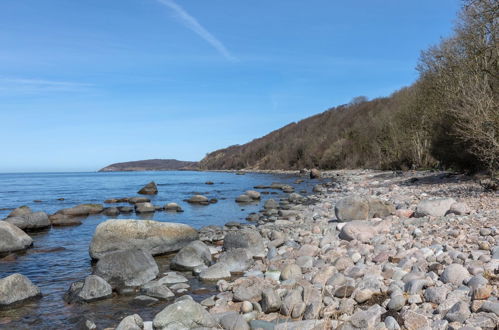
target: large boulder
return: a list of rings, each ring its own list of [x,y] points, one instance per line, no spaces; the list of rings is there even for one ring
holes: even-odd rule
[[[64,300],[69,303],[80,302],[92,302],[112,297],[112,288],[110,284],[102,278],[96,275],[88,275],[84,281],[80,281],[72,283],[69,290],[64,296]]]
[[[437,199],[429,199],[421,201],[416,207],[415,216],[416,217],[432,216],[436,217],[443,216],[449,211],[451,207],[456,201],[451,198],[439,198]]]
[[[36,286],[26,277],[21,274],[16,273],[7,277],[0,279],[0,309],[2,309],[20,305],[27,301],[41,297],[41,293],[40,289]]]
[[[32,238],[25,233],[25,232],[14,225],[8,222],[4,221],[0,221],[0,254],[23,250],[31,246],[33,242]]]
[[[249,229],[244,229],[236,231],[231,231],[227,233],[224,239],[224,245],[223,245],[226,250],[241,248],[246,249],[248,253],[252,256],[258,256],[265,255],[265,249],[263,239],[259,232],[255,230]]]
[[[95,269],[94,274],[101,277],[111,284],[112,287],[129,287],[140,286],[156,278],[159,272],[158,266],[150,253],[146,251],[138,249],[133,250],[119,251],[112,252],[105,255],[97,262]]]
[[[14,225],[23,230],[37,230],[46,228],[51,226],[48,216],[45,212],[34,212],[36,213],[23,214],[25,215],[10,217],[6,218],[5,221],[10,223]]]
[[[355,220],[365,220],[377,217],[378,218],[383,218],[395,212],[395,207],[391,204],[382,200],[370,197],[366,198],[357,195],[353,195],[342,199],[335,204],[335,213],[338,220],[345,222]]]
[[[188,225],[176,223],[166,223],[150,220],[120,220],[112,219],[104,222],[98,225],[90,245],[90,256],[94,259],[99,259],[105,254],[114,251],[132,249],[143,249],[148,251],[153,255],[163,254],[169,252],[177,251],[191,242],[198,239],[198,235],[197,231]]]
[[[392,223],[386,220],[378,222],[357,220],[355,220],[345,224],[341,229],[339,234],[339,238],[345,240],[349,241],[356,240],[363,242],[368,242],[374,237],[379,234],[389,232]]]
[[[96,214],[102,212],[104,208],[103,205],[99,204],[82,204],[69,208],[68,208],[57,211],[56,214],[60,214],[68,216],[77,217],[85,217],[89,215]]]
[[[171,262],[170,267],[177,270],[191,270],[200,266],[205,265],[209,265],[212,260],[212,256],[209,247],[201,241],[193,241],[181,249],[175,256]]]
[[[153,181],[151,181],[138,191],[138,194],[150,195],[154,195],[158,193],[158,191],[156,183]]]
[[[211,314],[206,311],[203,306],[188,298],[180,298],[174,303],[168,306],[155,316],[153,322],[153,327],[158,330],[177,329],[210,328],[214,328],[218,326],[216,321]]]

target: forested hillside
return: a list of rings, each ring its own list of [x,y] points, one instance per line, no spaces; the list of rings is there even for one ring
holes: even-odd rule
[[[493,173],[499,168],[499,47],[497,41],[498,31],[499,3],[494,0],[466,0],[463,5],[452,36],[422,53],[417,68],[420,74],[418,80],[412,85],[396,92],[391,96],[368,101],[358,98],[349,104],[336,107],[296,123],[292,123],[265,136],[243,145],[237,145],[209,153],[200,163],[201,168],[210,169],[295,169],[317,167],[325,169],[363,167],[367,168],[398,169],[440,167],[469,171],[487,170]]]

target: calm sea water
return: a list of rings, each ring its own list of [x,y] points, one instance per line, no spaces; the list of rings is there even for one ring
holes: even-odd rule
[[[40,173],[0,174],[0,218],[6,217],[12,208],[27,204],[35,211],[44,211],[50,214],[60,209],[83,203],[101,203],[110,198],[137,196],[136,192],[149,181],[155,181],[158,186],[159,194],[150,198],[155,205],[163,205],[169,202],[178,202],[186,212],[180,213],[158,212],[148,218],[160,221],[185,223],[197,228],[208,225],[222,225],[230,221],[244,222],[248,213],[258,211],[266,198],[279,198],[282,194],[279,190],[277,195],[263,195],[260,203],[241,206],[234,202],[235,197],[256,185],[268,185],[274,182],[292,184],[296,190],[310,190],[316,182],[309,180],[295,185],[296,176],[261,174],[236,175],[232,173],[211,172],[167,171],[163,172],[62,173]],[[165,303],[150,307],[142,307],[131,304],[132,297],[120,297],[86,305],[68,305],[61,299],[71,283],[84,278],[93,271],[88,252],[89,243],[97,225],[108,218],[104,216],[93,216],[83,220],[83,224],[75,227],[57,228],[29,234],[34,240],[34,247],[23,254],[19,254],[17,260],[9,262],[0,262],[0,279],[15,272],[25,275],[42,289],[43,298],[26,306],[8,311],[0,311],[0,329],[72,329],[82,317],[93,319],[99,328],[116,326],[123,316],[136,313],[149,320],[164,307]],[[217,198],[220,202],[206,206],[194,206],[182,201],[197,193],[203,194],[210,198]],[[200,300],[213,293],[213,287],[207,286],[192,277],[190,285],[196,289],[195,297]],[[167,271],[169,256],[156,258],[161,269]],[[142,218],[132,213],[114,218]],[[206,185],[205,181],[213,181],[214,185]],[[124,205],[128,204],[113,204],[107,206]]]

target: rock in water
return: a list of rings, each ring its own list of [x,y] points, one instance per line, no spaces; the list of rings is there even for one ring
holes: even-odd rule
[[[197,231],[188,225],[175,223],[166,223],[150,220],[120,220],[112,219],[104,222],[98,225],[90,245],[90,256],[94,259],[98,259],[107,253],[119,250],[136,249],[143,249],[149,251],[152,255],[156,255],[179,250],[191,242],[198,239],[198,235]]]
[[[253,201],[253,200],[249,195],[243,194],[236,197],[235,201],[238,203],[249,203]]]
[[[155,206],[151,203],[147,202],[143,203],[139,203],[135,204],[135,209],[136,213],[154,213],[156,210]]]
[[[0,221],[0,253],[7,253],[17,251],[24,250],[32,245],[33,241],[26,233],[14,225],[10,223],[4,221]]]
[[[118,326],[115,330],[140,330],[144,329],[144,323],[142,318],[137,314],[133,314],[126,317],[120,322]]]
[[[207,327],[208,328],[217,327],[217,322],[201,305],[188,298],[181,298],[174,303],[168,306],[155,316],[153,322],[154,329],[166,330],[167,329],[187,329]]]
[[[157,186],[155,182],[153,181],[151,181],[138,191],[138,194],[151,195],[156,195],[158,192]]]
[[[26,215],[28,215],[32,213],[32,211],[30,208],[30,207],[23,205],[13,210],[7,217],[22,217]]]
[[[0,280],[0,309],[7,308],[10,306],[16,306],[33,299],[41,297],[41,293],[40,289],[36,286],[26,277],[17,273],[1,279]]]
[[[206,205],[210,204],[210,200],[205,196],[201,195],[195,195],[190,198],[191,199],[185,200],[189,203],[194,204]]]
[[[103,211],[104,207],[100,204],[82,204],[74,207],[60,210],[56,212],[56,214],[60,214],[68,216],[77,217],[85,217],[92,214],[97,214]]]
[[[100,300],[108,298],[112,296],[112,288],[110,284],[102,278],[96,275],[91,275],[86,277],[84,281],[75,282],[71,285],[69,290],[64,296],[64,300],[69,303],[78,302],[91,302]]]
[[[129,250],[125,251],[117,251],[106,254],[97,262],[95,271],[94,273],[107,281],[114,287],[120,287],[124,286],[128,287],[133,286],[140,286],[152,280],[158,275],[159,271],[158,267],[153,257],[149,252],[142,250]]]
[[[232,231],[227,234],[224,239],[224,248],[227,250],[238,248],[243,248],[247,250],[252,256],[256,256],[265,255],[265,249],[262,237],[258,231],[250,229],[242,229],[244,230]]]
[[[440,198],[436,199],[430,199],[422,201],[418,204],[416,208],[415,215],[417,217],[432,216],[436,217],[443,216],[449,211],[451,207],[456,201],[451,198]]]
[[[23,230],[34,230],[43,229],[51,226],[48,216],[45,212],[37,212],[33,213],[25,214],[21,216],[9,217],[4,220],[14,225]]]
[[[310,178],[312,179],[319,178],[321,177],[321,173],[317,168],[316,170],[315,168],[310,170]]]
[[[171,268],[179,270],[191,270],[197,267],[204,265],[208,265],[211,263],[212,259],[211,253],[209,247],[201,241],[193,241],[181,249],[175,256],[171,262]]]

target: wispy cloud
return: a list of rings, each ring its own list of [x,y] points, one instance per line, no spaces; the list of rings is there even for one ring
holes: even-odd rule
[[[172,0],[156,0],[160,3],[168,7],[174,11],[182,23],[188,28],[198,35],[207,42],[213,47],[222,55],[226,58],[231,61],[238,61],[228,50],[220,40],[219,40],[202,26],[195,17],[192,16],[179,5]]]
[[[20,93],[27,94],[53,92],[77,92],[92,87],[92,84],[83,83],[66,81],[61,81],[41,79],[22,78],[14,77],[0,77],[0,93]]]

